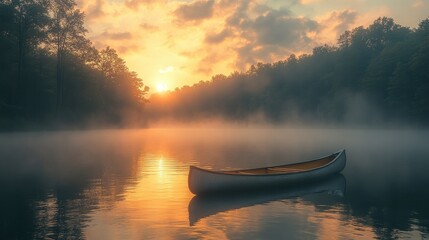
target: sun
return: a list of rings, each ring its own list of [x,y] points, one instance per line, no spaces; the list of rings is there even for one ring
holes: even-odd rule
[[[164,83],[158,83],[156,86],[156,88],[157,92],[161,92],[160,93],[164,92],[168,90],[166,84]]]

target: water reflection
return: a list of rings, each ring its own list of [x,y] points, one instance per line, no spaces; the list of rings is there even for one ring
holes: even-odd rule
[[[236,194],[232,193],[206,196],[194,196],[190,202],[188,207],[189,213],[189,222],[191,226],[198,222],[202,218],[219,213],[232,210],[275,201],[279,201],[290,198],[299,197],[312,194],[323,193],[332,194],[340,196],[344,195],[346,188],[346,180],[343,175],[339,174],[324,180],[309,183],[299,186],[283,188],[267,188],[263,190],[255,191],[240,192]]]
[[[0,139],[0,207],[1,239],[50,239],[85,238],[83,231],[91,219],[90,214],[94,211],[114,208],[116,202],[124,199],[124,193],[127,186],[135,184],[133,177],[135,171],[136,149],[132,146],[126,145],[126,151],[123,150],[124,145],[105,138],[106,134],[102,132],[95,134],[90,132],[82,133],[65,132],[60,134],[54,133],[5,134]]]
[[[188,129],[151,130],[99,131],[41,133],[0,134],[0,239],[175,239],[210,238],[217,239],[278,238],[296,239],[309,238],[330,239],[383,238],[429,238],[429,196],[428,187],[429,151],[427,147],[428,132],[416,131],[304,129],[214,129],[210,130]],[[250,196],[238,196],[227,199],[194,199],[187,187],[188,165],[206,166],[213,169],[232,168],[248,168],[296,162],[335,151],[342,148],[347,149],[348,161],[344,174],[347,179],[347,190],[343,196],[327,192],[342,192],[340,180],[308,186],[292,191],[278,191]]]

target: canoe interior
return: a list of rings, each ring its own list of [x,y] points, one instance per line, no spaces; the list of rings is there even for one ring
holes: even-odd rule
[[[218,171],[219,173],[239,175],[267,175],[272,174],[289,173],[307,171],[314,169],[319,168],[328,164],[334,160],[340,153],[336,153],[329,156],[321,158],[316,160],[300,163],[291,164],[271,167],[260,168],[240,170]]]

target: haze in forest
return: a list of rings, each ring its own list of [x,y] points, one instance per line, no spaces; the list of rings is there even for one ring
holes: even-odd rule
[[[2,1],[0,5],[1,20],[0,26],[0,125],[2,131],[44,129],[111,128],[149,127],[165,123],[177,123],[184,124],[201,122],[264,123],[282,125],[290,123],[375,125],[379,126],[394,125],[426,126],[429,119],[429,41],[429,19],[421,20],[415,28],[399,25],[392,17],[377,17],[368,27],[361,26],[344,31],[340,35],[336,44],[326,44],[316,47],[308,54],[285,54],[283,60],[250,65],[247,69],[207,77],[199,83],[170,90],[160,86],[157,93],[153,88],[151,96],[145,79],[129,69],[116,50],[110,47],[97,48],[87,36],[88,32],[85,26],[85,14],[78,9],[75,1],[26,0],[22,1]]]
[[[340,36],[336,45],[325,45],[314,48],[311,54],[291,55],[284,60],[272,63],[260,63],[253,65],[245,72],[234,72],[228,75],[219,74],[206,81],[202,81],[194,85],[178,88],[174,91],[152,95],[146,108],[147,116],[152,120],[159,120],[162,124],[175,122],[196,123],[200,121],[212,123],[226,122],[254,124],[332,125],[359,126],[425,126],[429,119],[429,96],[425,93],[429,91],[429,67],[428,43],[429,23],[428,19],[419,23],[418,28],[412,29],[399,25],[392,18],[380,17],[367,27],[360,27],[346,31]]]

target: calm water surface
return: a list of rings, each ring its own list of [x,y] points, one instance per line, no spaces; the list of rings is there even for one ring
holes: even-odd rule
[[[268,129],[169,129],[28,133],[0,134],[0,239],[371,239],[375,238],[386,239],[398,238],[429,239],[429,131],[408,130]],[[331,153],[343,148],[347,150],[348,163],[342,174],[319,182],[289,189],[233,196],[194,197],[187,187],[187,177],[189,164],[219,169],[258,167],[306,160]]]

